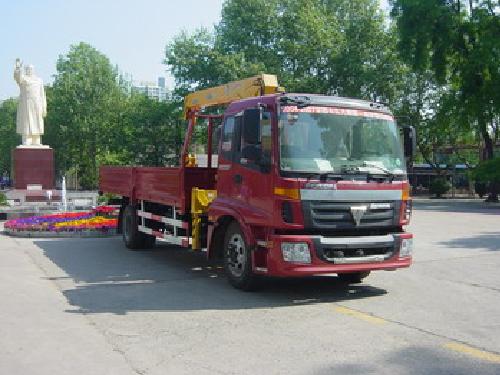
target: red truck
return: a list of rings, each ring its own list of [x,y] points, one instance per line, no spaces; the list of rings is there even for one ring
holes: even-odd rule
[[[392,270],[410,266],[412,259],[413,235],[403,229],[409,222],[412,208],[405,162],[415,151],[415,130],[410,127],[398,127],[392,114],[382,104],[331,96],[286,93],[279,87],[275,76],[262,75],[189,94],[185,100],[185,113],[188,124],[179,167],[123,167],[105,166],[100,168],[100,191],[121,196],[119,227],[126,246],[132,249],[151,248],[158,238],[169,243],[206,252],[209,259],[222,261],[230,283],[236,288],[252,290],[261,276],[296,277],[336,273],[341,280],[353,283],[359,282],[373,270]],[[206,165],[200,166],[196,155],[190,153],[194,129],[200,117],[207,122]],[[223,116],[204,114],[204,107],[227,105]]]

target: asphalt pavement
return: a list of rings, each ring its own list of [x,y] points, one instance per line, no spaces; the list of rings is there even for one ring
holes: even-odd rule
[[[500,374],[500,207],[489,207],[479,202],[417,201],[410,231],[414,232],[416,250],[413,267],[405,270],[372,273],[362,285],[350,286],[341,283],[333,276],[296,280],[268,280],[259,292],[247,293],[233,289],[227,282],[221,269],[209,265],[201,254],[163,245],[148,251],[125,250],[120,238],[82,239],[21,239],[0,235],[0,374],[351,374]]]

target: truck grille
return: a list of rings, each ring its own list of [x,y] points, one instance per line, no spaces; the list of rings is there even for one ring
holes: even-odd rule
[[[372,208],[371,202],[336,202],[314,201],[303,201],[303,207],[305,226],[311,229],[328,229],[333,230],[358,229],[376,228],[397,226],[399,217],[399,202],[391,202],[377,203],[376,207]],[[368,208],[357,225],[350,209],[354,206],[365,206]]]

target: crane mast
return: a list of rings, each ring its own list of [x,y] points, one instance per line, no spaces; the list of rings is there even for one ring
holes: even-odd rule
[[[190,113],[197,111],[205,107],[228,104],[236,100],[276,93],[284,90],[278,85],[278,81],[276,75],[263,74],[238,81],[235,81],[222,85],[194,92],[186,96],[184,104],[184,115],[187,120]]]

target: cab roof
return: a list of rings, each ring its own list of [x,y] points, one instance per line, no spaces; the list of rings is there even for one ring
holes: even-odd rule
[[[390,110],[383,104],[358,99],[354,99],[336,96],[330,96],[315,94],[293,93],[280,93],[248,98],[232,102],[228,107],[226,113],[237,113],[249,107],[256,106],[260,104],[273,105],[278,102],[283,105],[296,105],[301,107],[314,106],[327,106],[358,109],[369,111],[381,112],[392,116]]]

